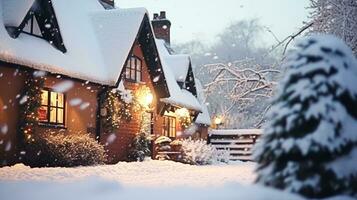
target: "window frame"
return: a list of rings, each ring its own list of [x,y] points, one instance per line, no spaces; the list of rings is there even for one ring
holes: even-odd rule
[[[42,99],[41,102],[40,108],[42,107],[46,107],[47,110],[46,121],[41,121],[39,118],[38,121],[39,125],[48,125],[58,127],[65,127],[66,123],[66,108],[67,110],[66,101],[66,94],[64,93],[55,92],[53,89],[49,88],[43,88],[42,91],[46,91],[48,96],[47,97],[47,105],[42,104]],[[50,117],[51,113],[51,109],[55,109],[56,111],[56,122],[51,122]],[[56,104],[55,106],[51,106],[51,93],[56,93],[57,95],[56,100]],[[59,110],[62,109],[63,111],[63,116],[62,123],[58,123],[58,110]],[[62,94],[63,96],[63,107],[58,106],[58,94]]]
[[[128,81],[135,82],[142,82],[143,78],[143,65],[142,58],[141,60],[138,56],[132,55],[127,60],[125,64],[124,79]],[[134,66],[132,66],[132,63],[134,59]],[[140,73],[140,78],[138,78],[138,73]],[[138,63],[140,63],[140,69],[138,69],[139,67]],[[132,73],[133,71],[133,75]]]
[[[177,137],[176,122],[176,117],[167,115],[164,115],[163,118],[162,131],[162,135],[163,135],[170,138],[175,138]]]

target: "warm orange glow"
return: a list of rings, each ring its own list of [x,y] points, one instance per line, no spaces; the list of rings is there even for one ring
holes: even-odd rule
[[[184,108],[181,108],[177,110],[176,109],[175,114],[179,117],[190,117],[190,114],[188,109]]]
[[[219,125],[223,123],[223,117],[221,116],[216,116],[214,120],[214,123],[217,125]]]
[[[148,109],[149,109],[152,103],[153,103],[154,97],[150,90],[147,86],[143,86],[139,88],[136,93],[136,96],[140,105],[145,108]]]

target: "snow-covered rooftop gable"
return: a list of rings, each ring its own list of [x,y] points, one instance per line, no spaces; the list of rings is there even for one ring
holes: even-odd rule
[[[22,21],[29,10],[33,4],[35,0],[2,0],[3,7],[4,25],[9,26],[15,26],[15,27],[19,26]]]
[[[196,78],[195,80],[197,92],[197,96],[198,100],[201,104],[202,109],[202,113],[200,113],[197,117],[195,121],[196,124],[201,124],[209,126],[211,125],[211,120],[207,105],[206,104],[204,96],[204,93],[202,85],[199,79]]]
[[[191,93],[185,89],[181,89],[176,80],[173,72],[173,68],[168,64],[171,62],[167,62],[167,58],[170,56],[166,48],[164,43],[157,40],[156,39],[156,43],[159,53],[161,62],[164,74],[169,91],[170,95],[170,97],[166,98],[162,98],[161,101],[176,106],[184,107],[188,109],[194,110],[200,112],[202,112],[202,108],[196,97]]]
[[[26,34],[20,34],[18,38],[14,39],[9,36],[4,26],[0,26],[0,60],[13,63],[28,66],[40,70],[63,74],[72,77],[112,86],[116,85],[125,62],[134,43],[145,15],[147,15],[147,10],[143,8],[105,10],[98,0],[52,0],[52,4],[54,9],[63,41],[67,51],[65,54],[57,50],[46,41]],[[13,4],[3,3],[11,0],[5,0],[0,3],[0,24],[10,23],[8,11],[3,11]],[[28,0],[17,3],[28,5]]]
[[[157,39],[156,42],[159,47],[158,47],[161,57],[165,59],[166,63],[168,64],[172,71],[174,75],[176,81],[180,82],[184,82],[185,81],[188,74],[188,72],[190,64],[190,56],[185,54],[178,54],[176,55],[170,54],[168,50],[164,40],[160,39]]]

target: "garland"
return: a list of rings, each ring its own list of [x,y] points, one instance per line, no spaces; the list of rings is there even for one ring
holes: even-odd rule
[[[146,97],[150,94],[150,90],[147,86],[143,85],[136,89],[134,95],[131,90],[126,90],[120,91],[116,89],[107,89],[104,95],[103,102],[102,100],[101,114],[103,122],[103,133],[113,133],[119,128],[122,121],[126,121],[127,122],[131,120],[133,116],[133,113],[140,113],[139,116],[141,115],[143,111],[150,109],[146,104],[148,99]]]
[[[37,112],[41,105],[41,94],[44,87],[45,77],[45,72],[30,70],[32,71],[24,71],[26,78],[25,85],[18,99],[19,100],[20,110],[19,131],[20,138],[22,138],[24,143],[33,140],[32,135],[35,126],[38,122],[38,112]]]
[[[132,118],[131,110],[132,111],[133,104],[131,101],[127,101],[125,98],[123,101],[123,95],[122,95],[115,89],[109,89],[105,92],[104,97],[104,102],[102,103],[101,114],[103,122],[103,125],[104,133],[112,133],[117,129],[120,127],[120,123],[124,120],[125,121],[130,121]]]

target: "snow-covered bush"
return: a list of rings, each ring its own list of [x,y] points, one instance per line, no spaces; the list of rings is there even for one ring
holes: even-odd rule
[[[35,167],[63,167],[84,166],[104,164],[106,160],[106,154],[103,146],[94,139],[87,134],[76,134],[54,133],[48,132],[34,137],[34,140],[26,144],[26,155],[25,164]]]
[[[357,78],[357,62],[349,48],[340,40],[332,36],[320,36],[309,36],[298,43],[295,50],[288,56],[286,65],[287,73],[282,81],[268,118],[261,143],[258,144],[254,154],[255,159],[258,163],[257,171],[258,175],[257,182],[269,186],[301,194],[308,197],[316,198],[327,197],[341,194],[350,195],[357,197]]]
[[[146,135],[145,133],[138,133],[134,138],[132,144],[128,147],[130,148],[128,156],[128,160],[131,161],[140,161],[140,162],[144,161],[145,157],[147,157],[151,155],[150,145],[150,141]]]
[[[229,163],[230,159],[229,156],[230,158],[230,151],[228,150],[216,150],[215,154],[214,155],[214,162],[221,163],[219,162],[224,163]]]
[[[163,136],[159,136],[155,141],[156,148],[155,148],[157,152],[161,152],[155,158],[155,159],[162,160],[168,160],[171,158],[164,152],[168,152],[171,151],[171,147],[170,144],[172,141],[169,137]]]
[[[215,161],[215,157],[219,155],[218,154],[217,150],[211,145],[207,145],[207,141],[201,139],[199,140],[193,140],[190,138],[182,140],[183,161],[185,163],[196,165],[204,165],[211,164]]]

